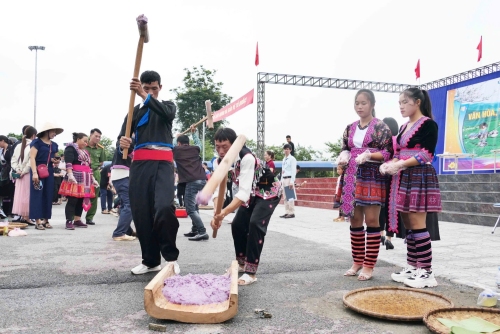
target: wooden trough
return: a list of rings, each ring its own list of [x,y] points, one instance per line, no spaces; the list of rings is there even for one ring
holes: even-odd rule
[[[158,319],[173,320],[179,322],[205,324],[220,323],[228,320],[232,318],[237,314],[238,308],[238,263],[234,260],[228,270],[231,279],[231,283],[229,299],[221,303],[205,305],[182,305],[170,303],[164,296],[162,292],[165,279],[175,275],[173,267],[173,264],[169,264],[162,269],[151,281],[145,288],[144,295],[144,303],[146,312],[152,317]]]

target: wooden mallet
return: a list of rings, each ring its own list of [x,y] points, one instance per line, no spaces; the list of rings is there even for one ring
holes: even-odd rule
[[[213,129],[213,115],[211,107],[212,103],[210,100],[206,100],[205,102],[206,110],[207,115],[204,117],[199,121],[192,125],[194,127],[196,127],[201,124],[205,121],[207,121],[207,128],[212,129]],[[189,129],[188,129],[181,133],[183,135],[189,132],[191,130]]]
[[[210,178],[203,189],[198,193],[196,198],[198,204],[206,205],[210,199],[215,190],[219,185],[219,193],[217,198],[217,202],[215,206],[215,214],[219,214],[222,209],[222,205],[224,201],[225,189],[227,181],[228,173],[247,139],[244,135],[239,135],[234,142]],[[214,229],[213,234],[213,238],[216,238],[217,234],[217,229]]]
[[[135,63],[134,69],[133,78],[138,78],[139,74],[142,57],[143,48],[143,44],[149,42],[149,37],[147,24],[148,20],[142,13],[136,20],[138,25],[139,34],[140,36],[137,48]],[[125,137],[130,138],[131,134],[131,126],[132,122],[136,91],[131,91],[129,103],[129,108],[128,112],[126,128]],[[123,159],[127,159],[128,154],[128,150],[126,147],[123,151]]]

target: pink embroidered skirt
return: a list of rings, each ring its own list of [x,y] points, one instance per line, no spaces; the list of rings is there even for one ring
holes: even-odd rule
[[[400,172],[400,183],[397,191],[396,206],[396,211],[407,212],[441,212],[441,199],[437,174],[433,166],[429,164],[414,166]]]

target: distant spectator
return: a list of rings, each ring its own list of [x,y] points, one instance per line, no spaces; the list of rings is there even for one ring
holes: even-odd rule
[[[264,160],[266,161],[267,165],[274,174],[275,168],[274,160],[275,156],[274,152],[267,150],[269,151],[265,151],[264,156]]]
[[[294,144],[291,140],[291,136],[289,135],[287,135],[286,137],[287,145],[288,143],[291,147],[291,152],[289,153],[293,156],[295,156],[295,149]]]

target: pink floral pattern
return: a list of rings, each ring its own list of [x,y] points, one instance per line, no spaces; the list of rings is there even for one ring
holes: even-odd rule
[[[344,174],[344,182],[342,192],[341,206],[340,209],[344,216],[352,216],[355,205],[355,197],[356,181],[357,165],[355,161],[356,157],[364,152],[368,149],[371,153],[380,152],[383,156],[385,161],[389,160],[393,154],[392,137],[389,128],[380,119],[373,118],[370,122],[361,148],[356,148],[354,142],[354,135],[360,121],[357,121],[348,126],[344,132],[343,139],[344,144],[342,150],[350,150],[351,156]]]

